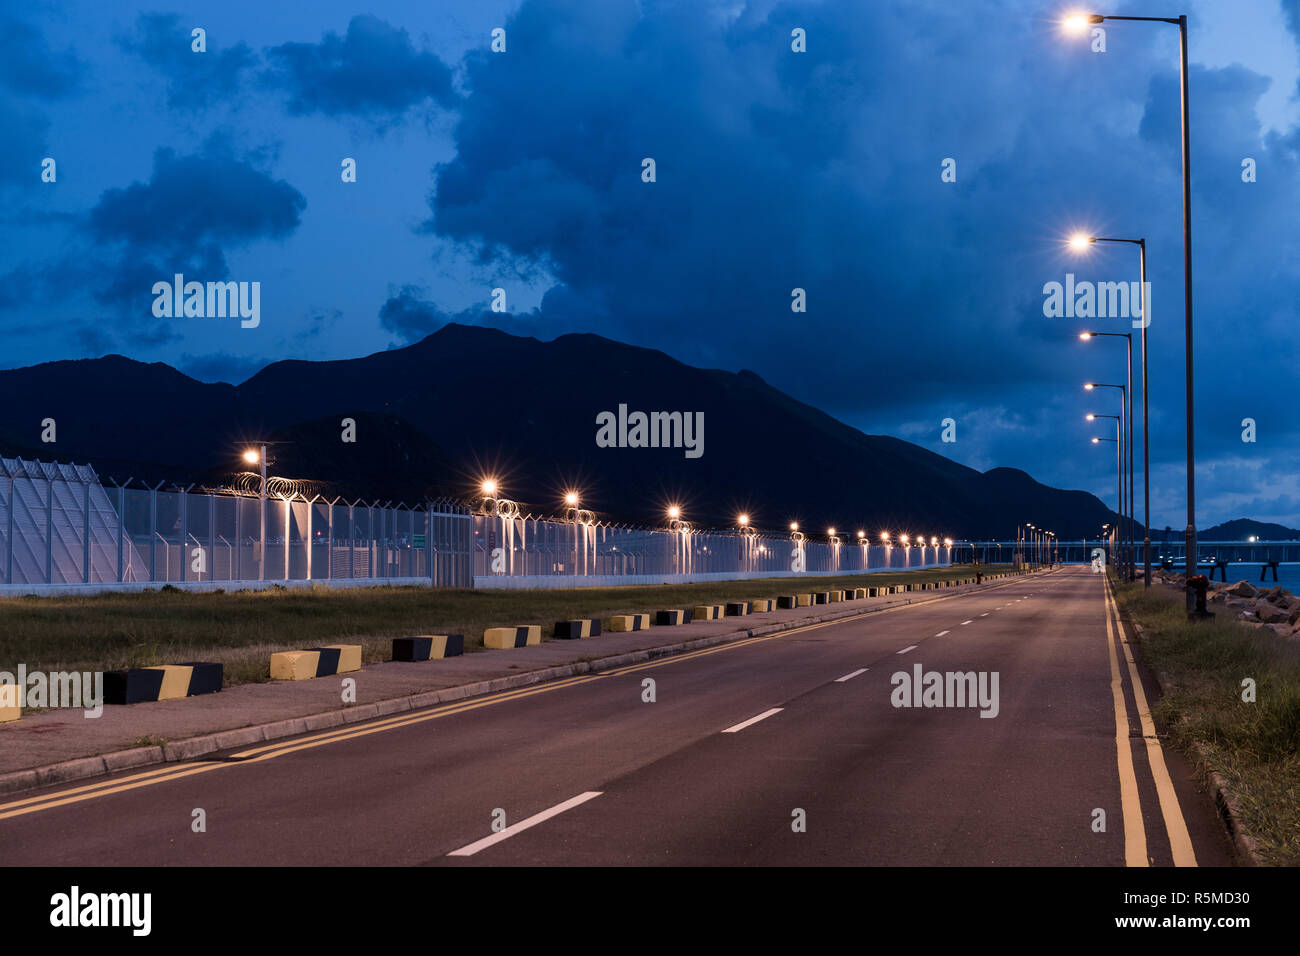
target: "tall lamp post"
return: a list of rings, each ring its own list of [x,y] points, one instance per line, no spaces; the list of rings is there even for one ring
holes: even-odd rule
[[[1121,392],[1119,436],[1121,463],[1121,493],[1119,519],[1117,527],[1120,545],[1121,572],[1126,576],[1128,572],[1124,570],[1126,553],[1131,550],[1125,534],[1127,508],[1131,508],[1131,500],[1124,496],[1122,475],[1126,472],[1125,439],[1131,428],[1130,420],[1127,416],[1127,407],[1128,389],[1122,384],[1088,382],[1084,384],[1084,389],[1090,391],[1102,387],[1115,388]]]
[[[1098,332],[1084,332],[1079,335],[1081,340],[1087,341],[1095,337],[1120,337],[1127,341],[1127,404],[1126,453],[1128,484],[1127,488],[1129,557],[1128,568],[1128,580],[1133,581],[1136,575],[1135,562],[1133,551],[1133,515],[1134,507],[1133,470],[1133,393],[1132,382],[1133,360],[1133,348],[1132,333]],[[1145,383],[1143,391],[1145,401]]]
[[[1081,33],[1089,25],[1112,21],[1154,22],[1178,25],[1180,34],[1180,84],[1184,257],[1185,329],[1186,449],[1187,512],[1188,520],[1186,531],[1187,581],[1193,576],[1198,548],[1195,520],[1193,345],[1192,237],[1191,218],[1190,155],[1190,127],[1188,77],[1188,22],[1185,14],[1175,18],[1140,17],[1087,14],[1075,14],[1065,21],[1067,28]],[[1189,584],[1186,588],[1186,608],[1190,616],[1195,608],[1196,596]]]

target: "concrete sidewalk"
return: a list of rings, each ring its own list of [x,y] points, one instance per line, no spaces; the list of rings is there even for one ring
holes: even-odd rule
[[[384,662],[348,674],[298,682],[276,682],[231,686],[216,694],[126,706],[105,706],[101,717],[88,720],[81,710],[49,710],[0,726],[0,794],[92,777],[125,769],[177,761],[489,693],[811,624],[1011,585],[1024,579],[1002,579],[987,583],[747,615],[578,640],[549,640],[540,645],[416,663]],[[341,702],[341,678],[356,680],[356,704]]]

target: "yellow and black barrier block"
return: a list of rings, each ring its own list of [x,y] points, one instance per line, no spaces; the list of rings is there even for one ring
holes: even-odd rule
[[[798,606],[798,595],[782,595],[777,597],[776,602],[777,609],[792,609]]]
[[[813,599],[813,603],[818,605],[830,603],[830,592],[814,592],[812,596]]]
[[[867,588],[854,588],[845,591],[845,600],[860,600],[867,597]]]
[[[223,681],[223,665],[218,662],[189,662],[182,664],[109,671],[104,673],[104,703],[117,705],[176,699],[221,691]]]
[[[393,638],[393,660],[399,662],[419,662],[463,655],[464,639],[462,634],[443,634]]]
[[[842,590],[832,590],[828,592],[828,603],[839,603],[843,601],[845,592]]]
[[[751,602],[751,613],[761,613],[768,612],[774,609],[776,603],[771,599],[759,599]]]
[[[716,620],[722,617],[725,610],[725,605],[702,605],[696,606],[693,610],[693,620],[698,621]]]
[[[728,602],[725,606],[725,614],[727,617],[740,616],[747,616],[750,612],[750,606],[748,602]]]
[[[603,630],[600,619],[574,619],[565,621],[556,621],[552,637],[560,639],[582,639],[600,636]]]
[[[810,593],[796,595],[796,607],[805,607],[813,605],[813,595]]]
[[[483,642],[485,648],[494,649],[507,649],[541,644],[541,625],[529,625],[527,626],[489,628],[484,631]]]
[[[14,683],[0,684],[0,723],[15,721],[21,717],[21,708],[19,701],[18,685]]]
[[[271,655],[270,673],[271,679],[288,680],[303,680],[361,670],[361,646],[337,644],[297,651],[279,652]]]
[[[675,626],[689,623],[692,619],[692,613],[690,609],[671,609],[667,610],[661,610],[656,613],[654,624],[658,626]]]
[[[649,629],[651,625],[651,616],[647,612],[627,615],[617,615],[610,618],[610,632],[631,632]]]

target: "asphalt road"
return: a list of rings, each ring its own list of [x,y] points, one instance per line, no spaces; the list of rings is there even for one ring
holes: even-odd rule
[[[8,865],[766,865],[1229,865],[1232,851],[1208,795],[1198,791],[1189,768],[1145,731],[1120,629],[1109,620],[1102,577],[1074,568],[881,612],[269,744],[210,760],[168,766],[25,795],[0,803],[0,854]],[[895,674],[913,675],[916,664],[924,671],[997,675],[997,716],[981,717],[979,706],[895,707]],[[1112,678],[1123,688],[1120,720]],[[194,832],[199,809],[207,829]]]

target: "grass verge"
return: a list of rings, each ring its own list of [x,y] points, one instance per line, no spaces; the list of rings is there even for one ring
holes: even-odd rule
[[[574,618],[607,618],[611,615],[769,597],[779,594],[917,582],[969,576],[970,568],[954,568],[797,579],[781,578],[658,586],[504,591],[410,587],[278,589],[256,591],[192,593],[176,589],[88,596],[23,597],[0,600],[0,670],[14,671],[20,661],[31,671],[107,670],[197,660],[222,661],[227,685],[268,680],[269,656],[274,651],[346,642],[362,645],[366,664],[390,659],[392,637],[434,633],[463,633],[466,652],[481,650],[485,627],[538,624],[547,638],[555,621]]]
[[[1116,595],[1124,614],[1142,626],[1138,639],[1145,663],[1161,676],[1165,694],[1153,707],[1153,716],[1175,746],[1187,753],[1205,769],[1221,773],[1239,802],[1245,827],[1257,841],[1262,859],[1272,865],[1300,865],[1300,643],[1239,622],[1220,607],[1214,620],[1193,622],[1186,620],[1183,591],[1156,584],[1148,591],[1140,584],[1116,584]],[[1257,695],[1253,704],[1243,701],[1243,680],[1254,680]]]

